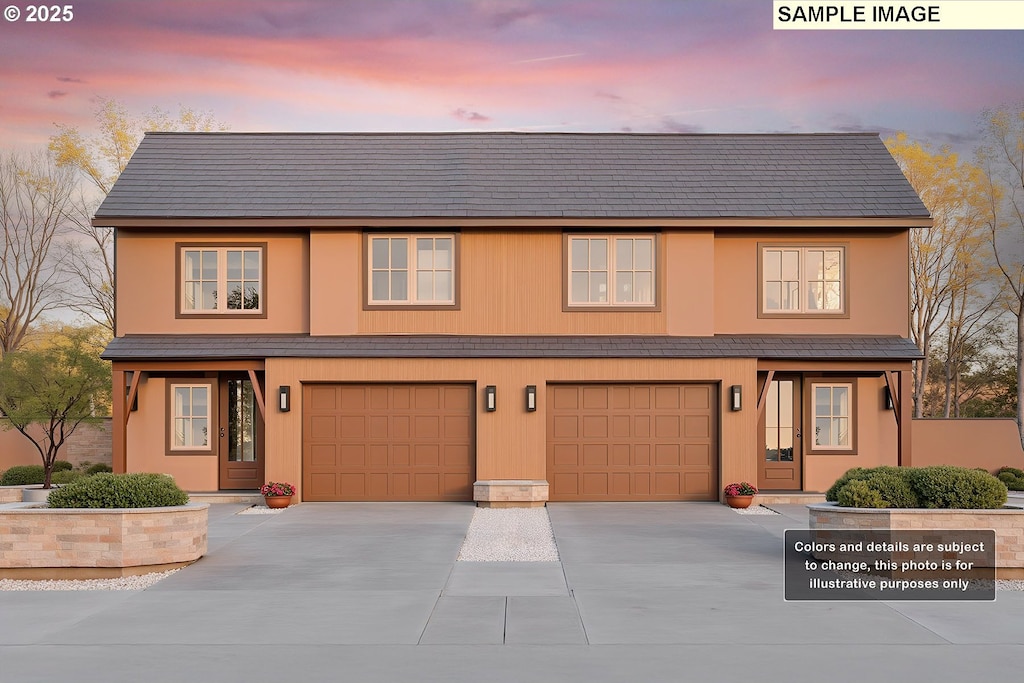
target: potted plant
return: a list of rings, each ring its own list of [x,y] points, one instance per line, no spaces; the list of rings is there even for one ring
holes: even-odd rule
[[[261,487],[260,491],[263,496],[268,507],[273,508],[281,508],[288,507],[295,492],[294,486],[290,483],[278,482],[268,482]]]
[[[733,508],[746,508],[750,506],[754,497],[758,492],[757,487],[746,481],[728,484],[724,490],[727,504]]]

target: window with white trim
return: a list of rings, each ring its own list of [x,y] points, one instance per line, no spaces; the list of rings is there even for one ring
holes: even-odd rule
[[[655,240],[654,235],[640,236],[569,236],[568,241],[568,306],[655,306],[656,267]]]
[[[853,383],[811,383],[812,405],[812,422],[814,431],[813,442],[813,450],[853,450],[852,436],[853,418]]]
[[[372,305],[455,305],[455,294],[454,235],[414,235],[392,236],[369,236],[368,303]]]
[[[171,406],[170,424],[171,428],[170,447],[172,451],[186,451],[211,450],[210,432],[211,420],[211,384],[176,384],[172,383],[170,388]]]
[[[840,246],[793,247],[789,246],[764,246],[761,253],[762,299],[762,312],[769,314],[845,314],[845,248]]]
[[[263,284],[263,247],[220,247],[190,246],[181,248],[181,312],[185,314],[262,314]]]

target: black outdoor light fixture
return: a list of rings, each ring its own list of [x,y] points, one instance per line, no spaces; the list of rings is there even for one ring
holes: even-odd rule
[[[485,398],[485,410],[488,412],[492,412],[496,411],[496,385],[487,385],[484,392]]]
[[[525,390],[526,408],[526,412],[533,412],[537,410],[537,399],[536,397],[537,389],[536,385],[527,385]]]
[[[732,385],[730,388],[730,411],[742,411],[742,385]]]
[[[279,408],[280,412],[290,412],[290,385],[283,385],[279,387]]]
[[[890,390],[888,386],[884,386],[883,389],[883,405],[886,410],[892,410],[894,406],[893,398]]]

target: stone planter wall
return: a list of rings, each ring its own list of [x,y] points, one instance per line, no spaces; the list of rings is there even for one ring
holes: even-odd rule
[[[22,502],[22,486],[4,486],[0,488],[0,504],[9,503]]]
[[[189,504],[185,506],[129,509],[54,509],[42,507],[16,507],[0,509],[0,571],[37,568],[118,568],[177,565],[194,561],[207,551],[208,504]]]
[[[939,529],[994,529],[996,533],[996,568],[1016,569],[1014,576],[1024,565],[1024,508],[1012,506],[991,510],[896,509],[853,508],[841,507],[834,503],[808,504],[810,529],[838,529],[861,530],[891,529],[898,530]]]

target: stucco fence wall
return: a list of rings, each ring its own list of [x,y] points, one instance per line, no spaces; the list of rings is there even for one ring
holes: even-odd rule
[[[54,509],[42,507],[13,507],[0,509],[0,575],[14,576],[19,569],[55,568],[125,568],[154,566],[153,570],[194,561],[206,553],[209,503],[183,505],[185,506],[127,509]]]
[[[910,461],[903,464],[917,467],[935,465],[954,465],[972,468],[980,467],[993,472],[1004,466],[1011,466],[1024,469],[1024,451],[1021,447],[1016,421],[1008,418],[916,419],[912,421],[912,441]]]
[[[1009,505],[1001,509],[987,510],[900,509],[851,508],[840,507],[833,502],[807,505],[809,512],[809,525],[811,529],[871,530],[889,529],[898,530],[946,529],[969,530],[994,529],[996,536],[996,567],[997,575],[1018,578],[1018,574],[1024,575],[1024,507]]]
[[[81,424],[60,449],[58,458],[69,462],[76,467],[86,462],[90,464],[112,464],[112,441],[111,418],[106,418],[96,424]],[[15,429],[8,429],[10,423],[0,417],[0,472],[17,465],[42,465],[39,453],[30,441]]]

